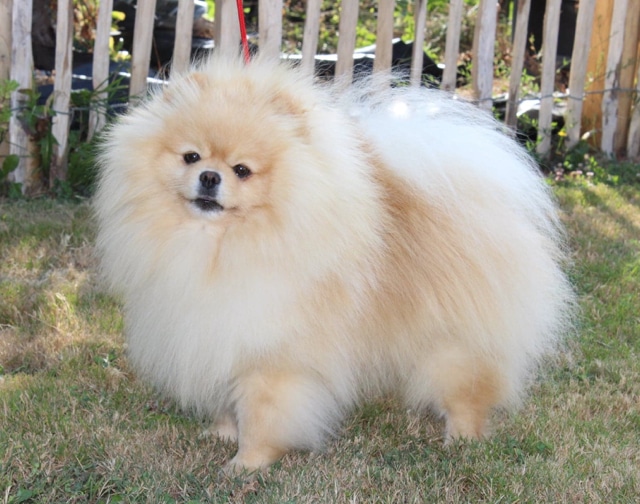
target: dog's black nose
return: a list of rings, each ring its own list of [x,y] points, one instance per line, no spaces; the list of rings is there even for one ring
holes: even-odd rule
[[[212,171],[205,171],[200,174],[199,180],[203,187],[207,189],[210,189],[220,184],[221,180],[219,173]]]

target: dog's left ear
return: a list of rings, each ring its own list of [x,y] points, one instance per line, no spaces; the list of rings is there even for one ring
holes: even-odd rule
[[[289,88],[285,90],[278,90],[271,98],[271,103],[276,110],[283,115],[293,116],[297,116],[301,117],[306,115],[310,109],[310,105],[306,102],[303,97],[293,94]]]

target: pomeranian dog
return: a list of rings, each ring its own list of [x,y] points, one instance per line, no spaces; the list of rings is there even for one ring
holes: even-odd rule
[[[563,269],[566,254],[555,202],[532,161],[486,112],[434,91],[390,86],[375,79],[349,88],[316,83],[295,69],[276,62],[212,58],[185,75],[175,76],[169,86],[116,122],[104,140],[95,206],[99,226],[97,245],[108,284],[122,297],[129,358],[138,374],[188,410],[212,419],[215,433],[238,442],[238,450],[227,471],[252,470],[268,466],[291,449],[319,449],[357,402],[392,393],[412,409],[430,409],[445,418],[445,439],[483,437],[493,408],[517,404],[540,362],[570,325],[573,293]]]

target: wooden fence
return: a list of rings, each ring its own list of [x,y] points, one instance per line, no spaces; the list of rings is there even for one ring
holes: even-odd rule
[[[598,145],[605,154],[637,158],[640,154],[640,108],[637,103],[640,92],[640,66],[638,62],[640,14],[640,0],[580,0],[572,58],[565,120],[568,146],[576,145],[586,128],[597,131]],[[57,0],[57,11],[53,133],[57,141],[50,171],[50,179],[65,178],[69,130],[72,57],[73,0]],[[32,0],[0,0],[0,79],[10,78],[19,82],[20,88],[32,88],[33,69],[31,38]],[[472,86],[479,107],[490,109],[492,105],[498,0],[480,0],[474,36]],[[540,83],[541,102],[538,129],[538,151],[544,156],[550,150],[558,33],[562,0],[546,0]],[[156,0],[138,0],[131,63],[130,96],[145,94],[151,53]],[[511,51],[512,57],[505,123],[515,128],[527,37],[527,26],[532,0],[519,0],[515,3],[516,17]],[[355,41],[359,4],[357,0],[342,0],[337,53],[336,74],[343,77],[353,74]],[[280,57],[282,34],[283,0],[259,0],[259,50],[274,58]],[[100,0],[94,52],[93,82],[96,87],[107,80],[109,69],[109,42],[113,0]],[[450,0],[442,88],[451,91],[455,90],[463,0]],[[214,35],[217,51],[238,52],[239,33],[236,0],[216,0]],[[390,69],[395,0],[379,0],[374,72],[386,72]],[[23,189],[28,191],[31,174],[36,168],[29,138],[15,113],[10,125],[10,152],[20,156],[20,165],[10,176],[13,181],[23,183]],[[182,69],[188,65],[190,54],[194,0],[179,0],[173,66]],[[310,75],[313,71],[318,41],[321,0],[307,0],[301,65]],[[416,33],[411,72],[411,83],[419,85],[423,60],[422,44],[428,35],[425,30],[429,0],[415,0],[414,8]],[[91,112],[91,128],[94,132],[104,125],[104,114]],[[11,107],[18,111],[23,94],[14,92]]]

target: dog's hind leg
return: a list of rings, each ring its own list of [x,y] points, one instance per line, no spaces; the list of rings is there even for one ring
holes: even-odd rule
[[[474,377],[468,382],[459,382],[454,390],[453,386],[442,399],[442,405],[445,415],[446,426],[445,431],[445,442],[447,443],[459,438],[470,439],[479,439],[485,436],[488,431],[490,414],[496,402],[495,392],[486,377]]]
[[[410,395],[412,402],[422,405],[430,404],[444,416],[446,424],[445,433],[445,443],[457,438],[480,439],[488,433],[489,421],[492,410],[503,402],[505,395],[503,380],[496,366],[492,365],[461,350],[449,349],[436,352],[430,356],[426,365],[411,384]]]
[[[468,359],[466,365],[461,365],[457,362],[450,363],[450,367],[446,377],[438,376],[442,381],[439,385],[441,392],[441,404],[445,414],[446,424],[445,443],[457,438],[480,439],[488,433],[490,415],[492,411],[502,400],[504,395],[501,384],[501,378],[495,368],[476,359]]]

